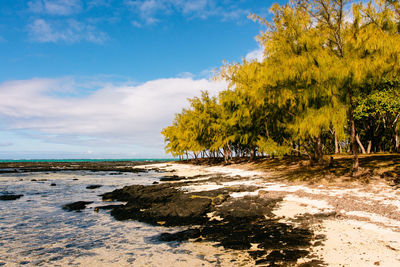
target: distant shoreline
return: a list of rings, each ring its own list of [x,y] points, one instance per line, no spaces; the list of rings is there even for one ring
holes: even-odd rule
[[[143,162],[164,161],[174,161],[177,159],[171,159],[151,158],[145,158],[141,159],[0,159],[0,163],[24,162],[140,162],[145,161]]]
[[[10,173],[33,172],[45,172],[68,171],[105,171],[128,172],[140,172],[141,168],[136,167],[141,165],[170,162],[174,160],[162,159],[140,159],[130,160],[126,159],[118,160],[109,160],[105,159],[93,160],[84,159],[80,160],[32,160],[0,161],[0,173]]]

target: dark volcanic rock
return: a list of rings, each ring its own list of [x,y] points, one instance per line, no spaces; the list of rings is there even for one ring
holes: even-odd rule
[[[56,186],[56,183],[51,183],[50,186]]]
[[[314,235],[308,228],[302,228],[280,222],[274,219],[273,209],[281,199],[269,199],[257,196],[238,198],[231,198],[229,193],[254,191],[258,187],[240,186],[227,187],[215,190],[189,193],[184,192],[173,187],[179,187],[182,183],[164,184],[145,186],[141,185],[127,186],[102,195],[103,200],[110,200],[127,201],[126,205],[119,205],[111,207],[111,215],[119,220],[132,219],[156,225],[172,226],[187,225],[191,228],[174,233],[164,233],[158,236],[158,240],[167,242],[174,241],[182,242],[194,238],[196,242],[205,241],[215,242],[227,249],[250,250],[249,254],[253,257],[257,264],[269,264],[269,266],[284,266],[292,264],[299,258],[307,256],[309,252],[303,249],[311,246]],[[250,251],[253,244],[257,245],[257,250]]]
[[[89,185],[85,188],[88,189],[96,189],[102,187],[102,185]]]
[[[258,244],[258,250],[254,251],[249,251],[249,253],[255,260],[257,264],[272,264],[268,266],[276,266],[275,264],[285,263],[283,265],[295,262],[299,258],[307,256],[309,252],[302,249],[310,246],[313,239],[313,233],[308,229],[296,227],[292,225],[281,223],[276,220],[265,218],[273,217],[272,210],[281,199],[266,199],[258,197],[245,197],[236,199],[229,198],[220,205],[214,206],[214,215],[217,215],[219,219],[212,219],[207,221],[198,228],[183,231],[171,234],[162,234],[158,237],[160,241],[184,241],[190,239],[200,237],[195,241],[206,241],[217,242],[226,249],[245,250],[249,250],[253,244]],[[204,194],[217,193],[210,190],[209,192],[200,192],[195,194]],[[267,251],[273,251],[273,253],[268,254]]]
[[[121,189],[115,190],[109,193],[106,193],[102,195],[103,200],[107,201],[108,200],[127,201],[133,204],[138,205],[144,208],[149,207],[153,204],[158,203],[165,203],[169,201],[173,197],[181,192],[167,184],[161,184],[159,185],[154,185],[148,186],[138,185],[126,186]]]
[[[15,200],[20,198],[24,195],[22,194],[6,194],[4,195],[0,195],[0,200]]]
[[[302,250],[273,250],[266,258],[266,260],[272,263],[283,261],[288,262],[296,262],[298,259],[303,257],[307,255],[308,253],[308,251]]]
[[[163,233],[157,238],[161,241],[169,242],[172,241],[185,241],[190,239],[199,238],[201,233],[199,229],[189,229],[187,230],[171,234],[169,233]]]
[[[178,225],[182,225],[199,224],[204,223],[207,219],[206,214],[209,210],[211,204],[211,200],[207,198],[192,198],[188,195],[180,194],[169,202],[161,202],[153,204],[149,207],[147,202],[142,206],[140,206],[136,203],[129,203],[121,207],[113,209],[111,213],[118,220],[132,219],[157,225],[158,224],[169,226]]]
[[[178,181],[186,179],[186,177],[182,177],[175,175],[171,175],[173,176],[165,176],[160,178],[160,181]]]
[[[0,168],[0,173],[18,173],[19,171],[19,169],[4,168]],[[0,265],[1,267],[1,263]]]
[[[266,199],[258,197],[247,196],[239,199],[233,199],[232,201],[226,202],[218,208],[217,215],[218,215],[224,218],[263,218],[264,216],[273,217],[272,210],[275,206],[281,199]]]
[[[86,205],[93,203],[94,202],[84,201],[78,201],[76,202],[70,203],[63,206],[63,209],[67,211],[79,211],[86,208]]]
[[[126,205],[112,209],[111,213],[116,219],[121,220],[132,219],[153,224],[160,224],[169,226],[174,225],[200,224],[205,222],[207,219],[206,213],[210,210],[212,203],[212,197],[199,195],[187,194],[167,184],[158,184],[147,186],[139,185],[127,186],[102,195],[103,200],[109,200],[128,201]]]
[[[97,212],[100,210],[110,210],[116,208],[118,208],[124,205],[105,205],[103,206],[98,206],[94,208],[94,211]]]

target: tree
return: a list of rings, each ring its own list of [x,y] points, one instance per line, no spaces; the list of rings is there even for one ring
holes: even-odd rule
[[[400,33],[400,10],[398,1],[378,0],[374,3],[351,5],[351,1],[341,0],[302,0],[282,5],[274,4],[271,9],[274,18],[271,23],[255,15],[251,17],[268,28],[257,37],[264,49],[264,57],[262,62],[244,60],[240,63],[225,63],[217,77],[228,81],[228,89],[221,92],[217,98],[211,98],[204,92],[201,97],[189,100],[192,106],[176,116],[173,125],[163,130],[167,150],[180,156],[191,151],[196,159],[199,153],[209,152],[209,156],[223,154],[226,161],[234,155],[254,157],[258,153],[274,154],[301,153],[308,155],[311,160],[322,163],[325,151],[339,151],[339,143],[348,143],[345,136],[350,136],[350,143],[353,156],[353,172],[359,170],[358,155],[359,146],[364,153],[365,147],[361,144],[367,140],[369,144],[367,151],[371,149],[372,143],[386,147],[382,149],[399,150],[400,121],[399,116]],[[377,128],[383,131],[378,139]]]
[[[274,16],[273,22],[269,23],[264,19],[256,16],[252,17],[267,26],[267,30],[258,37],[264,48],[265,59],[262,65],[264,82],[260,89],[267,95],[270,100],[285,105],[289,102],[295,103],[299,108],[300,119],[304,121],[306,117],[311,116],[305,131],[299,131],[299,137],[315,139],[319,144],[321,131],[325,131],[329,124],[336,121],[335,131],[344,132],[346,125],[346,120],[336,120],[337,114],[328,110],[336,110],[341,114],[346,110],[350,128],[350,139],[353,155],[353,170],[358,171],[358,147],[356,139],[357,131],[354,118],[355,99],[360,95],[361,89],[371,79],[378,82],[384,79],[391,79],[399,74],[400,43],[399,34],[399,15],[398,2],[377,1],[375,5],[369,4],[365,6],[361,3],[355,5],[347,11],[350,1],[338,0],[317,0],[313,1],[301,1],[280,6],[276,4],[271,9]],[[324,119],[313,119],[319,113],[324,113]],[[349,20],[351,14],[355,19]]]
[[[398,80],[387,81],[383,81],[378,84],[369,84],[365,85],[367,94],[359,97],[356,102],[355,114],[354,117],[359,130],[359,137],[357,134],[357,141],[363,153],[370,153],[373,148],[376,152],[382,149],[393,151],[399,151],[399,133],[398,129],[400,113],[400,81]],[[366,141],[368,145],[366,151],[363,145]]]

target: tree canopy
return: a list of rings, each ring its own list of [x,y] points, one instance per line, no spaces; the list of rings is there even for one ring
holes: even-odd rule
[[[398,1],[380,0],[367,3],[357,3],[347,0],[300,0],[282,5],[274,4],[270,9],[273,15],[272,22],[253,14],[249,17],[265,26],[266,30],[256,37],[265,51],[262,62],[243,60],[238,63],[225,62],[215,78],[227,81],[229,87],[216,97],[210,97],[205,91],[200,98],[189,99],[191,107],[177,115],[172,125],[163,130],[167,151],[176,157],[191,154],[196,158],[200,156],[224,156],[226,160],[234,156],[281,155],[293,153],[307,155],[311,160],[322,163],[324,154],[346,150],[354,154],[353,169],[358,170],[358,153],[386,150],[399,152],[400,76],[400,9]],[[368,150],[362,145],[367,142]]]

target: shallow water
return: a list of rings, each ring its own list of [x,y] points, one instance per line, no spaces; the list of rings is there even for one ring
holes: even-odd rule
[[[121,173],[72,171],[71,172],[4,174],[0,176],[0,192],[6,192],[25,195],[21,198],[13,201],[0,201],[0,266],[19,266],[23,265],[58,266],[74,265],[89,266],[192,266],[241,265],[249,263],[250,259],[243,253],[237,252],[233,253],[207,243],[160,243],[154,237],[163,232],[172,232],[180,229],[174,228],[156,227],[134,221],[117,221],[110,216],[108,211],[94,212],[94,207],[109,204],[102,201],[98,195],[126,185],[139,184],[149,184],[159,180],[158,174],[153,172],[136,174],[132,173]],[[94,202],[81,212],[67,212],[62,209],[63,204],[81,200]],[[94,190],[88,190],[85,186],[98,184],[103,186]],[[57,186],[50,186],[53,182]]]

